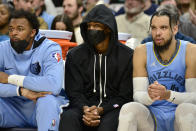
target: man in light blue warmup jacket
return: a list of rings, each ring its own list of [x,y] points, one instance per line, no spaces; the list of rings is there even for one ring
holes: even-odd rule
[[[13,127],[37,127],[39,131],[57,131],[59,123],[61,108],[59,107],[68,106],[68,101],[65,97],[62,87],[63,77],[63,62],[62,57],[61,50],[60,46],[56,43],[47,39],[39,34],[39,23],[36,18],[36,16],[28,12],[22,10],[14,12],[10,19],[9,26],[9,32],[10,40],[2,42],[0,45],[0,127],[6,128]]]

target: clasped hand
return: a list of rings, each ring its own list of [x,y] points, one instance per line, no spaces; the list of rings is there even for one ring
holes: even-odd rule
[[[94,127],[99,125],[101,116],[100,117],[99,107],[94,106],[88,107],[89,106],[84,106],[83,108],[84,116],[83,114],[83,119],[82,119],[85,125],[89,126]]]
[[[170,91],[166,89],[166,87],[160,84],[156,81],[154,83],[150,85],[148,89],[148,93],[150,97],[153,101],[160,100],[165,100],[169,99],[170,95]]]

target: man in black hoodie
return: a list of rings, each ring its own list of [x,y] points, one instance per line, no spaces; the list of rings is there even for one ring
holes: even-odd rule
[[[60,124],[60,131],[85,131],[89,130],[96,131],[117,131],[119,111],[122,105],[133,100],[132,81],[132,60],[133,50],[126,46],[122,44],[118,41],[118,35],[117,26],[115,18],[110,9],[103,5],[98,5],[90,11],[83,21],[80,26],[82,36],[84,40],[84,43],[70,50],[67,56],[65,68],[65,89],[70,100],[70,105],[68,109],[62,114],[62,118]]]

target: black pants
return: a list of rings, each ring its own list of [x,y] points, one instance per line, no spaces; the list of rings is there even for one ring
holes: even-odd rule
[[[64,110],[64,111],[62,115],[61,114],[61,119],[59,127],[59,131],[117,131],[118,124],[118,120],[120,109],[116,109],[101,116],[101,120],[99,126],[95,127],[91,127],[85,126],[82,120],[82,118],[83,112],[78,109],[74,108],[70,108],[72,109]]]

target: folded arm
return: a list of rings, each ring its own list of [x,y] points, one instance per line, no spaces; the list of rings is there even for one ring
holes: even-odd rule
[[[43,63],[39,63],[42,65],[43,65],[42,70],[42,75],[30,76],[26,76],[14,74],[9,75],[3,72],[1,72],[0,79],[0,83],[9,84],[11,84],[17,86],[23,87],[30,90],[38,92],[44,92],[42,91],[48,92],[52,92],[52,94],[57,95],[58,95],[62,88],[63,72],[63,62],[62,57],[60,60],[61,55],[61,51],[60,47],[51,47],[51,48],[47,50],[43,59]],[[52,55],[55,54],[55,53],[60,55],[59,59],[58,59]]]

